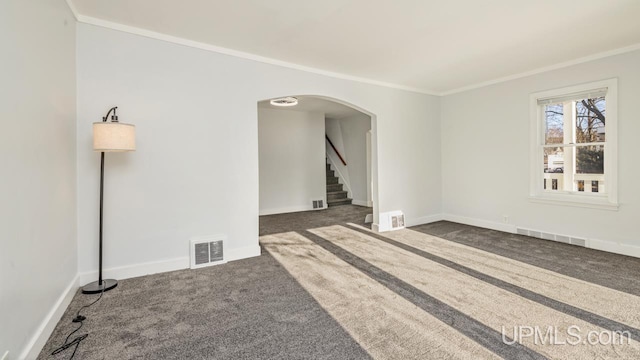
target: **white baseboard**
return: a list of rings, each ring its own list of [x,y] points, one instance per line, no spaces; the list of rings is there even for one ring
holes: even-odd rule
[[[405,217],[405,227],[409,227],[414,226],[430,223],[443,220],[442,214],[433,214],[435,215],[421,216],[423,217],[411,218]],[[376,232],[383,232],[392,231],[388,222],[382,221],[384,226],[381,226],[380,223],[372,223],[372,230]]]
[[[443,220],[443,218],[442,214],[437,214],[435,215],[425,216],[417,218],[407,218],[406,221],[406,226],[408,227],[426,224],[435,222]]]
[[[442,220],[444,220],[458,223],[490,229],[500,231],[511,233],[516,233],[516,226],[512,224],[501,223],[495,222],[479,219],[471,218],[449,214],[442,214]]]
[[[256,244],[256,245],[239,248],[227,250],[226,257],[227,261],[232,261],[244,259],[259,256],[261,255],[261,250],[260,246]]]
[[[314,209],[312,205],[298,205],[300,206],[295,206],[279,208],[259,210],[259,216],[268,215],[288,213],[305,211],[320,210],[326,209],[328,207],[318,208]],[[326,205],[326,200],[325,203]]]
[[[619,254],[633,257],[640,258],[640,246],[624,244],[616,242],[608,241],[593,239],[587,239],[586,243],[586,247],[597,250]]]
[[[25,348],[20,355],[18,359],[36,359],[51,334],[72,300],[79,286],[79,276],[76,275],[58,298],[33,335]],[[8,358],[8,351],[3,355],[3,359]]]
[[[190,267],[190,257],[180,257],[178,258],[170,259],[144,263],[135,264],[112,268],[103,269],[103,278],[125,279],[165,272],[186,269]],[[232,261],[261,255],[260,247],[257,245],[226,250],[226,261]],[[83,285],[97,280],[98,274],[97,270],[89,272],[84,272],[79,274],[79,284]]]
[[[617,254],[640,258],[640,246],[625,244],[617,242],[588,238],[580,236],[575,238],[582,238],[586,240],[585,247],[588,248]],[[442,214],[442,220],[444,220],[484,228],[512,233],[517,233],[517,227],[516,225],[493,222],[485,220],[465,217],[449,214]],[[561,235],[565,237],[575,237],[570,235]],[[547,232],[542,230],[534,230],[541,232]]]
[[[189,257],[181,257],[177,258],[157,261],[130,265],[112,268],[103,269],[103,278],[125,279],[147,275],[190,268],[190,261]],[[79,274],[80,278],[80,284],[83,285],[97,280],[98,276],[98,271],[91,271],[89,272],[84,272]]]
[[[372,202],[363,201],[361,200],[357,200],[353,199],[352,202],[352,204],[360,206],[368,207],[372,207]]]

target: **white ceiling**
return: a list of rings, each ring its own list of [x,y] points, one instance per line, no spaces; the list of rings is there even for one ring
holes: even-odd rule
[[[326,118],[336,119],[340,119],[362,113],[352,108],[336,102],[313,96],[295,96],[299,101],[298,105],[287,107],[275,106],[271,105],[269,100],[262,101],[257,104],[261,108],[267,108],[283,110],[314,112],[324,113]]]
[[[70,0],[76,9],[79,20],[94,23],[99,19],[317,69],[436,94],[444,93],[594,55],[640,44],[640,0],[328,0]]]

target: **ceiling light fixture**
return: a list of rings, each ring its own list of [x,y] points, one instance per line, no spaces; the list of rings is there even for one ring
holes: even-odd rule
[[[298,104],[298,99],[295,97],[284,97],[282,98],[278,98],[270,100],[270,104],[274,106],[282,106],[280,107],[294,106]]]

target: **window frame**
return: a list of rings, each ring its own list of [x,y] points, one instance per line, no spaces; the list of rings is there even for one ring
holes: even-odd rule
[[[529,200],[533,202],[559,205],[572,206],[611,210],[618,210],[619,205],[617,193],[618,187],[617,176],[618,172],[617,163],[618,158],[617,149],[617,120],[618,82],[617,78],[608,79],[533,93],[530,94],[530,188]],[[606,100],[606,137],[603,143],[605,152],[604,173],[604,181],[608,191],[604,194],[599,194],[561,191],[554,193],[543,189],[544,174],[543,170],[544,158],[545,120],[543,106],[538,104],[538,99],[545,99],[580,93],[584,93],[607,87]]]

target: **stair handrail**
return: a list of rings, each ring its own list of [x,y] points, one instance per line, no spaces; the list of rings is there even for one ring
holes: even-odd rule
[[[327,134],[325,134],[325,137],[326,139],[329,143],[345,167],[347,164],[341,155],[332,142],[329,138]]]

